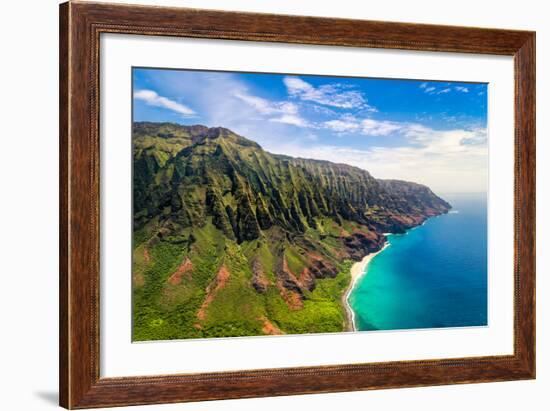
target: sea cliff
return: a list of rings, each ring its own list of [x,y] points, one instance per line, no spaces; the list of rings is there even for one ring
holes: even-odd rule
[[[143,340],[343,331],[350,324],[343,299],[352,281],[349,270],[353,264],[380,250],[385,244],[385,233],[401,233],[424,222],[427,218],[447,212],[451,206],[425,186],[405,181],[375,179],[368,171],[343,164],[271,154],[254,142],[227,129],[159,123],[135,123],[133,128],[134,206],[133,290],[134,340]]]

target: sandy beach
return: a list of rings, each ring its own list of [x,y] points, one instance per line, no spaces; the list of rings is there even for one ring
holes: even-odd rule
[[[387,241],[382,248],[378,251],[367,255],[359,262],[353,264],[350,270],[351,280],[349,285],[343,297],[343,303],[346,310],[348,319],[347,324],[347,331],[357,331],[355,321],[355,314],[350,305],[348,300],[350,295],[354,288],[358,280],[363,276],[368,265],[371,260],[378,254],[391,244]]]

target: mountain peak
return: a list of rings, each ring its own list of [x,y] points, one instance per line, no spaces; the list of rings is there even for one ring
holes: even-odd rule
[[[197,136],[193,143],[202,143],[206,140],[214,140],[223,139],[225,142],[234,144],[245,147],[253,147],[261,149],[261,146],[255,142],[237,134],[231,130],[227,128],[221,127],[206,127],[203,133]]]
[[[191,144],[203,144],[208,140],[215,140],[223,138],[227,142],[236,144],[240,146],[262,148],[257,143],[239,135],[227,128],[218,126],[214,127],[209,127],[201,124],[189,125],[183,125],[176,123],[135,122],[133,125],[133,133],[134,137],[144,136],[159,137],[164,139],[177,138],[184,138],[191,139]]]

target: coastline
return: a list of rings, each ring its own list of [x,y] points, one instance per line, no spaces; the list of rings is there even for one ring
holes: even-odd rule
[[[371,260],[390,245],[389,241],[386,240],[382,248],[376,252],[367,254],[361,261],[353,264],[350,270],[351,280],[346,291],[342,297],[344,306],[346,311],[347,318],[346,331],[357,331],[355,321],[355,314],[349,303],[349,297],[356,285],[358,280],[364,275],[367,267]]]

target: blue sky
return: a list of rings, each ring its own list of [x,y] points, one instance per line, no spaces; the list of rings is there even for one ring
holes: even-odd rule
[[[134,121],[172,122],[189,125],[224,126],[256,142],[270,152],[350,164],[366,169],[377,178],[395,178],[427,184],[437,193],[458,192],[486,192],[487,164],[487,84],[414,80],[404,80],[301,75],[221,72],[133,68],[133,87]]]

